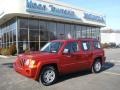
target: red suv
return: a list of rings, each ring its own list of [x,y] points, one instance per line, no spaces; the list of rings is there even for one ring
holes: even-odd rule
[[[76,72],[83,70],[90,69],[92,72],[97,73],[101,71],[103,63],[105,62],[104,50],[102,49],[99,41],[95,39],[85,38],[87,39],[71,40],[55,40],[47,43],[40,51],[41,52],[31,52],[28,54],[19,54],[14,64],[14,69],[18,72],[24,75],[40,82],[42,82],[43,85],[50,85],[54,83],[57,79],[58,76],[61,75]]]

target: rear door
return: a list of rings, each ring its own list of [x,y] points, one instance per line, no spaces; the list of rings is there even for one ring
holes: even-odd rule
[[[82,68],[85,69],[91,68],[90,67],[90,66],[92,62],[92,53],[93,55],[92,50],[92,42],[89,40],[82,40],[80,43],[81,50],[80,53],[81,60],[82,64]]]

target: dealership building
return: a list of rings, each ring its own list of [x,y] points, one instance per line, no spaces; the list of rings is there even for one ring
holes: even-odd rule
[[[86,10],[70,5],[54,0],[7,0],[3,0],[0,4],[0,47],[5,47],[3,48],[9,47],[14,44],[15,44],[17,49],[17,53],[21,53],[25,50],[27,49],[35,51],[41,50],[39,49],[46,43],[51,40],[60,39],[70,39],[89,38],[95,38],[100,40],[100,28],[105,26],[105,16],[101,14],[95,13],[97,12],[92,12],[88,10]]]

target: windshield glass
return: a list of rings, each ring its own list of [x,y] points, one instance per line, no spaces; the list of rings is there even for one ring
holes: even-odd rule
[[[56,53],[58,52],[62,44],[61,42],[49,42],[44,46],[42,47],[40,51],[43,52]]]

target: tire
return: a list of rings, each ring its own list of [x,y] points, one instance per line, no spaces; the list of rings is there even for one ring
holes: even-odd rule
[[[56,82],[57,78],[57,73],[56,69],[52,66],[47,66],[43,68],[41,72],[41,74],[39,78],[39,82],[46,86],[52,85],[52,84]]]
[[[92,72],[95,73],[99,73],[100,72],[102,68],[102,64],[100,60],[99,59],[95,60],[95,61],[92,66]]]

